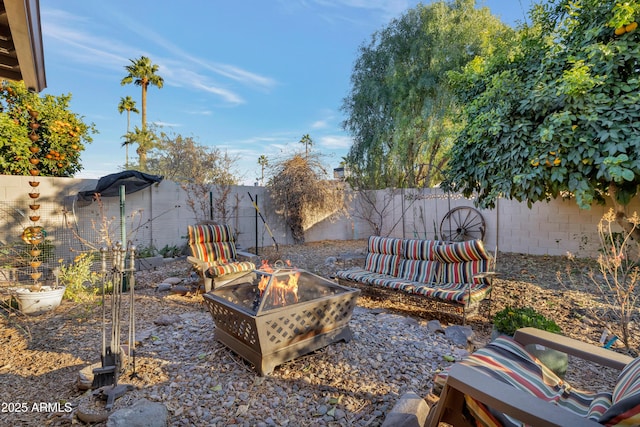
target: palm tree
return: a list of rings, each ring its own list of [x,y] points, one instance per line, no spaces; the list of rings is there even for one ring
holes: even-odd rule
[[[265,168],[268,164],[268,160],[267,156],[263,155],[261,155],[258,159],[258,164],[261,165],[261,185],[265,186],[264,185],[264,172]]]
[[[134,141],[126,137],[130,131],[130,112],[139,113],[139,111],[136,107],[135,102],[129,95],[125,97],[121,97],[120,103],[118,105],[118,111],[121,115],[125,110],[127,113],[127,126],[126,130],[125,141],[122,145],[126,146],[126,157],[125,168],[128,169],[129,159],[128,148],[130,144]]]
[[[157,144],[158,138],[156,134],[151,130],[147,129],[143,130],[137,126],[136,126],[132,132],[128,132],[124,136],[124,141],[122,145],[127,145],[135,143],[138,145],[137,152],[139,159],[139,167],[141,171],[146,172],[147,152],[154,148]]]
[[[308,158],[309,148],[310,147],[313,145],[313,141],[310,136],[309,134],[304,134],[299,142],[305,145],[305,159]]]
[[[151,63],[151,61],[148,57],[142,56],[136,60],[130,59],[131,64],[124,67],[128,74],[121,80],[121,85],[133,83],[136,85],[141,86],[142,90],[142,125],[141,132],[146,132],[146,121],[147,91],[150,84],[162,89],[164,81],[162,77],[156,74],[160,66]],[[139,145],[137,151],[140,156],[140,166],[144,166],[142,157],[146,158],[146,151]]]

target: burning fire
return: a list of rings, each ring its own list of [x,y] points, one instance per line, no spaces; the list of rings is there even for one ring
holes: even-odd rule
[[[293,304],[298,302],[298,280],[301,274],[299,271],[293,271],[288,274],[288,280],[280,280],[276,277],[266,275],[262,276],[258,284],[258,288],[260,292],[260,298],[262,298],[266,289],[270,279],[273,277],[273,281],[269,295],[270,300],[269,303],[273,306],[283,306],[288,303],[287,299],[292,300]],[[269,273],[274,273],[275,271],[266,260],[263,260],[259,270]],[[287,259],[286,263],[289,268],[292,264]]]

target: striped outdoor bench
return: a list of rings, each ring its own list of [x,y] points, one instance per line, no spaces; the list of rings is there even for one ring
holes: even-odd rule
[[[462,312],[463,322],[466,322],[467,313],[476,309],[481,301],[490,300],[492,287],[492,271],[494,258],[485,249],[481,240],[448,243],[436,240],[404,239],[375,236],[371,236],[368,240],[366,256],[364,266],[341,270],[336,273],[337,279],[347,285],[365,285],[359,287],[365,290],[394,291],[408,296],[425,298],[437,302],[447,303]]]

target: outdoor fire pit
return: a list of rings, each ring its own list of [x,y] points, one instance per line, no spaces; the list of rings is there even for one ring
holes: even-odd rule
[[[351,318],[360,290],[345,287],[304,270],[289,268],[263,268],[254,270],[204,295],[204,299],[215,323],[215,338],[224,344],[253,365],[260,376],[269,375],[276,366],[340,340],[349,341],[352,337],[348,324]]]

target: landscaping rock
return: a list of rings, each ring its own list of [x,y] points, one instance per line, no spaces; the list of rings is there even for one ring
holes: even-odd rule
[[[470,326],[453,325],[446,328],[445,332],[445,336],[453,341],[458,347],[467,348],[474,335],[473,331]]]
[[[172,284],[164,282],[157,285],[156,291],[161,292],[165,292],[171,290],[172,286]]]
[[[165,405],[157,402],[152,402],[146,399],[141,399],[130,407],[117,410],[110,415],[107,421],[107,427],[163,427],[168,425],[168,411]]]
[[[423,427],[429,412],[429,407],[423,398],[419,397],[415,392],[411,391],[404,394],[387,415],[381,427]]]

